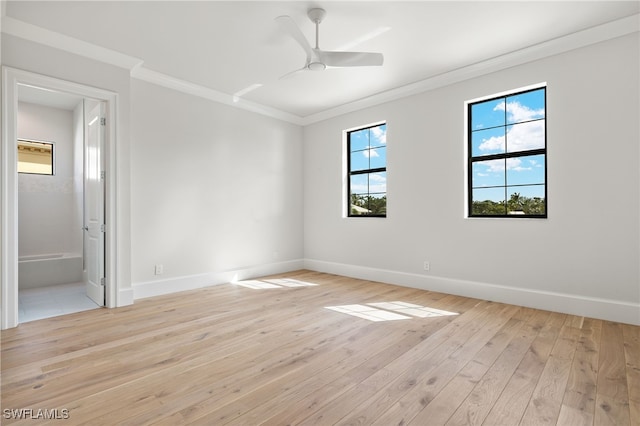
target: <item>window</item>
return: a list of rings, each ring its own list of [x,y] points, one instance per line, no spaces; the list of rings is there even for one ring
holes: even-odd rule
[[[347,204],[349,217],[363,216],[368,217],[386,217],[387,198],[386,193],[386,123],[384,123],[347,132],[347,147],[348,195]]]
[[[468,122],[468,217],[518,217],[547,218],[546,173],[546,87],[539,87],[475,102],[471,102],[467,104]]]
[[[47,175],[54,175],[53,158],[53,143],[42,142],[22,140],[18,140],[18,172],[23,173]]]

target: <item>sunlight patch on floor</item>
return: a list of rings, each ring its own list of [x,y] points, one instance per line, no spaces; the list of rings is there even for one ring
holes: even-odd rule
[[[388,302],[370,303],[365,305],[359,304],[335,306],[329,306],[324,308],[373,321],[387,321],[409,319],[413,317],[423,318],[458,315],[458,313],[447,311],[399,301]]]
[[[411,317],[363,305],[355,304],[353,305],[331,306],[325,307],[328,309],[373,321],[386,321],[410,319]]]
[[[263,281],[257,280],[242,280],[244,281],[239,281],[234,283],[234,284],[248,288],[255,289],[283,288],[280,286]]]
[[[458,315],[458,313],[423,306],[399,301],[395,301],[393,302],[369,303],[368,305],[401,313],[421,318]]]
[[[244,280],[232,283],[238,285],[248,288],[255,289],[270,289],[292,287],[302,287],[317,286],[317,284],[289,278],[280,278],[276,279],[252,280]]]
[[[281,278],[279,279],[268,279],[263,281],[285,287],[299,287],[318,286],[312,283],[289,278]]]

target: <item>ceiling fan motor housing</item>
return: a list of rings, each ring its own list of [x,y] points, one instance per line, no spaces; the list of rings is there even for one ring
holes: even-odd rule
[[[320,62],[310,62],[307,67],[309,70],[314,71],[321,71],[326,69],[326,65],[324,63]]]
[[[308,16],[311,21],[315,23],[321,23],[324,18],[326,14],[325,10],[321,8],[313,8],[308,10]]]

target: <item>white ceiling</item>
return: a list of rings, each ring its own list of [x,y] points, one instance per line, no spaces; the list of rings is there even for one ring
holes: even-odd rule
[[[467,1],[351,1],[253,1],[142,1],[138,2],[98,1],[9,1],[6,6],[7,17],[43,28],[139,59],[145,69],[230,96],[255,84],[263,85],[243,95],[242,99],[303,118],[369,97],[457,70],[590,28],[640,13],[640,1],[533,1]],[[281,15],[291,15],[313,45],[314,27],[305,14],[310,7],[323,7],[328,13],[320,28],[320,48],[327,50],[339,50],[349,45],[348,50],[382,52],[386,61],[382,67],[351,68],[299,73],[283,80],[278,77],[304,65],[305,55],[301,48],[280,29],[274,19]]]
[[[72,111],[83,101],[82,97],[75,95],[28,85],[21,85],[18,86],[18,97],[21,102],[33,103],[60,109],[70,110]]]

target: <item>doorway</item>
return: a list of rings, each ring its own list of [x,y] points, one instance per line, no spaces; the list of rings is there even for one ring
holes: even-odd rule
[[[99,224],[104,223],[104,183],[99,174],[103,170],[102,123],[104,107],[103,102],[38,87],[18,85],[18,251],[19,323],[105,306],[104,287],[101,282],[104,272],[104,241]]]
[[[83,263],[82,284],[85,294],[90,294],[98,306],[115,307],[115,285],[108,279],[111,272],[115,277],[115,214],[107,214],[114,210],[110,202],[116,195],[108,190],[113,183],[110,170],[115,170],[115,158],[110,154],[114,148],[115,126],[110,117],[115,117],[115,94],[105,91],[24,71],[3,67],[3,124],[1,161],[2,193],[3,204],[1,226],[1,251],[2,329],[14,327],[20,322],[19,315],[20,306],[19,293],[20,264],[19,259],[18,177],[17,168],[18,109],[19,102],[46,103],[45,98],[52,102],[77,102],[82,107],[84,123],[81,128],[83,156],[81,184],[83,188],[81,226],[76,227],[80,233],[80,256]],[[57,258],[67,259],[66,253],[51,253]],[[87,200],[92,204],[88,215],[84,214],[87,209]],[[41,96],[36,99],[32,98],[34,90]],[[89,112],[98,114],[87,121]],[[67,293],[75,291],[66,286]],[[86,134],[88,142],[83,141]]]

